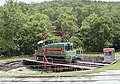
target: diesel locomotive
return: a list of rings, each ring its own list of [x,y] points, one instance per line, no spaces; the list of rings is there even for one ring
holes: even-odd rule
[[[69,42],[65,42],[55,43],[51,40],[44,40],[40,41],[37,43],[38,49],[36,54],[37,60],[41,60],[39,59],[42,58],[44,55],[44,50],[45,52],[47,60],[48,59],[53,59],[51,60],[57,59],[61,59],[65,60],[65,61],[70,63],[74,61],[75,58],[76,60],[77,56],[76,51],[73,46],[73,43]],[[45,41],[45,46],[44,44]]]

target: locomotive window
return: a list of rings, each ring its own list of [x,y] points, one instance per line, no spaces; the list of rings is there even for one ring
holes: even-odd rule
[[[65,50],[68,50],[68,46],[65,46]]]
[[[105,52],[105,56],[111,56],[112,54],[112,52]]]
[[[42,47],[42,43],[37,45],[39,46],[37,47]]]
[[[70,48],[70,44],[68,44],[68,50],[70,50],[71,46]]]
[[[72,51],[73,48],[71,44],[70,48]]]
[[[55,43],[51,40],[49,40],[45,41],[46,46],[48,44]]]
[[[112,55],[112,52],[109,52],[109,55]]]

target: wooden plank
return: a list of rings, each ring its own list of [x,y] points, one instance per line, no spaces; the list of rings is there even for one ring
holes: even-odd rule
[[[81,63],[85,64],[96,65],[107,66],[111,64],[107,64],[99,63],[89,62],[77,61],[77,63],[83,64]]]

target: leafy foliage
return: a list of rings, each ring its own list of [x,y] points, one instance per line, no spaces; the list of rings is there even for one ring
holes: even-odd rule
[[[67,34],[67,40],[74,43],[76,48],[81,47],[82,47],[87,51],[102,51],[102,48],[107,47],[113,47],[117,49],[118,50],[120,50],[120,2],[107,2],[84,0],[54,0],[50,2],[36,3],[27,4],[22,2],[16,2],[13,0],[7,0],[5,4],[3,4],[5,5],[0,7],[0,53],[3,54],[9,55],[26,54],[30,54],[36,47],[36,43],[40,40],[42,40],[42,32],[55,30],[58,31],[65,31]],[[47,39],[53,40],[56,42],[60,42],[60,37],[56,36],[51,33],[47,36]]]

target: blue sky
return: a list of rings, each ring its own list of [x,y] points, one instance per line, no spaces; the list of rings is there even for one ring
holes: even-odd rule
[[[28,3],[34,2],[38,2],[41,3],[39,2],[49,1],[53,1],[51,0],[18,0],[16,1],[20,1]],[[99,1],[120,1],[120,0],[96,0]],[[0,0],[0,5],[3,5],[5,2],[5,0]]]

